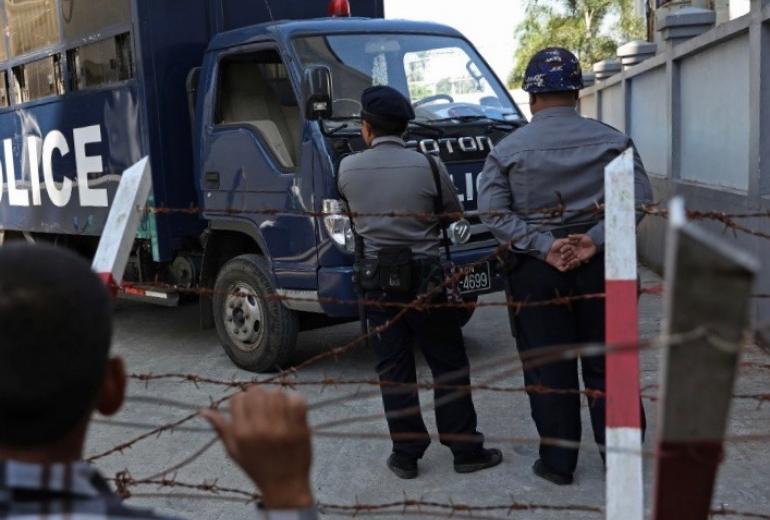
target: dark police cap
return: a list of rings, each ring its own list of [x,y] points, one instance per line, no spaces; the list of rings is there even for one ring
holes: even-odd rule
[[[400,92],[392,87],[384,86],[376,86],[366,89],[363,94],[361,101],[363,110],[365,114],[381,120],[390,121],[406,122],[415,118],[415,113],[411,102]]]
[[[569,91],[579,91],[584,87],[581,67],[579,61],[575,55],[566,49],[554,47],[541,50],[532,58],[528,65],[524,76],[523,89],[530,93],[564,92]]]

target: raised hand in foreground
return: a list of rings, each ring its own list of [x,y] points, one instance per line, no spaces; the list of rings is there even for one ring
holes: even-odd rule
[[[230,401],[230,420],[217,410],[207,409],[202,414],[216,430],[230,456],[252,480],[261,492],[263,505],[269,509],[310,509],[314,504],[310,481],[310,470],[312,462],[311,434],[307,419],[307,405],[303,398],[297,394],[265,390],[255,386],[245,392],[235,395]]]

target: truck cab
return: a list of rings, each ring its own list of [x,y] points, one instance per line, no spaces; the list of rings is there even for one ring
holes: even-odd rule
[[[356,292],[352,281],[353,243],[349,219],[342,209],[336,181],[339,162],[347,155],[365,149],[360,133],[361,93],[369,86],[381,84],[397,88],[413,102],[417,116],[406,135],[408,146],[442,157],[453,178],[470,221],[470,241],[453,245],[452,260],[461,267],[490,256],[498,245],[476,216],[477,179],[487,155],[496,143],[526,121],[497,77],[470,43],[456,30],[436,24],[351,18],[327,19],[277,22],[242,28],[217,35],[209,46],[198,76],[195,100],[194,160],[200,203],[207,226],[200,284],[210,292],[200,301],[204,325],[215,325],[227,353],[240,366],[258,371],[284,365],[296,341],[300,316],[313,313],[337,320],[357,317]],[[467,299],[498,289],[489,262],[471,268],[460,286]],[[323,110],[317,111],[319,97]]]

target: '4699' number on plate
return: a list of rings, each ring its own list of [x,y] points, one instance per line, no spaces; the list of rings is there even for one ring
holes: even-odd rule
[[[491,289],[491,269],[489,263],[486,262],[479,265],[461,268],[465,275],[463,279],[459,283],[459,289],[462,294],[466,294],[486,291]]]

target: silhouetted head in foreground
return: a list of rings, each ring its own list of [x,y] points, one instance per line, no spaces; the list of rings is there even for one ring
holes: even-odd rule
[[[11,244],[0,248],[0,459],[8,458],[35,463],[46,462],[66,462],[80,458],[89,419],[95,409],[107,416],[116,413],[122,405],[125,389],[125,374],[122,361],[109,359],[112,330],[112,303],[109,293],[86,261],[67,250],[45,245]]]

